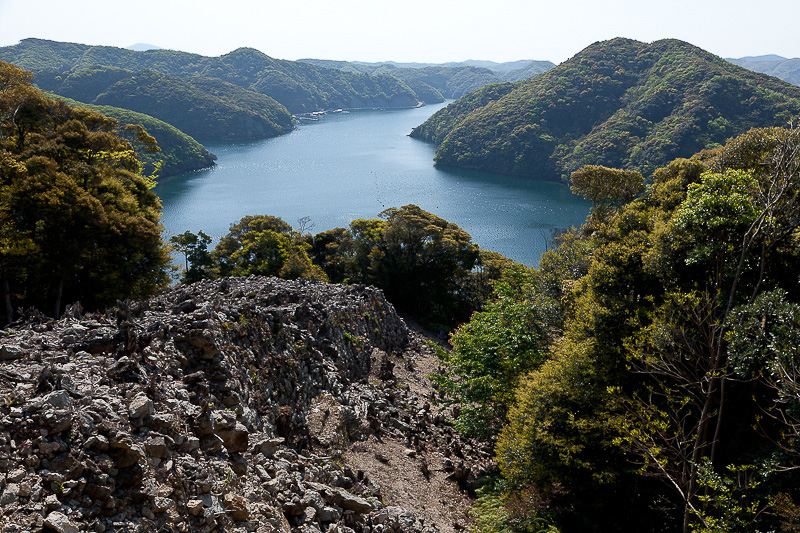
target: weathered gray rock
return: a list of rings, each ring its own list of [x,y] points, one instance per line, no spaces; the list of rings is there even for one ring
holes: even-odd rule
[[[43,399],[43,404],[48,405],[56,409],[71,409],[74,403],[72,398],[66,390],[57,390],[59,391],[54,391],[46,395]]]
[[[151,510],[155,513],[165,513],[170,509],[175,506],[175,501],[169,498],[163,497],[156,497],[151,504]]]
[[[332,506],[327,506],[317,511],[317,520],[322,523],[329,523],[338,521],[342,515],[341,511],[337,508]]]
[[[192,499],[187,504],[187,508],[191,516],[196,516],[202,513],[204,505],[202,500],[196,499]]]
[[[44,504],[47,510],[51,511],[60,508],[62,504],[58,498],[55,494],[49,494],[45,499]]]
[[[205,494],[200,496],[200,499],[203,503],[206,509],[209,510],[212,516],[217,516],[224,515],[225,509],[222,502],[220,498],[212,495]]]
[[[15,360],[20,359],[24,357],[26,352],[20,346],[8,344],[0,345],[0,361],[4,361]]]
[[[379,291],[374,288],[251,277],[203,282],[173,289],[146,302],[127,302],[107,313],[4,329],[0,368],[10,381],[0,379],[0,396],[14,399],[0,410],[0,499],[5,501],[2,520],[11,519],[18,530],[145,531],[256,531],[362,533],[377,524],[381,492],[367,474],[341,466],[336,451],[311,452],[314,407],[321,435],[329,431],[332,438],[317,438],[335,448],[356,442],[374,431],[392,439],[426,439],[439,421],[402,387],[387,389],[373,385],[381,358],[395,357],[410,345],[411,334]],[[410,513],[402,520],[397,512],[387,519],[384,533],[433,533]]]
[[[134,442],[133,438],[129,435],[123,435],[115,438],[110,442],[110,447],[116,452],[117,456],[116,464],[117,468],[126,468],[138,463],[146,457],[143,447],[139,444]]]
[[[138,395],[132,399],[129,406],[129,416],[133,419],[141,419],[153,414],[154,410],[153,401],[144,395]]]
[[[45,519],[45,525],[59,533],[79,533],[80,530],[78,526],[70,520],[67,516],[60,512],[54,511],[47,515]]]
[[[272,458],[281,446],[285,444],[285,439],[281,437],[275,438],[266,438],[262,437],[254,443],[254,449],[261,453],[268,458]]]
[[[249,519],[250,514],[246,500],[242,496],[232,493],[226,493],[223,498],[223,503],[226,510],[234,520],[241,521],[245,521]]]
[[[372,505],[365,499],[354,495],[343,489],[338,489],[338,493],[342,497],[338,504],[342,509],[353,511],[353,512],[363,514],[371,512],[373,509]]]
[[[16,483],[8,483],[0,496],[0,505],[15,505],[19,498],[19,485]]]
[[[18,483],[24,480],[26,476],[26,472],[24,468],[17,468],[6,475],[7,482],[14,483]]]

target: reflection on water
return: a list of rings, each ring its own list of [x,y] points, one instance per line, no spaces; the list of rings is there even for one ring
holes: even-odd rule
[[[483,248],[497,251],[525,264],[536,265],[553,230],[583,223],[589,208],[587,203],[571,194],[565,184],[523,179],[463,170],[434,168],[433,163],[434,145],[407,137],[410,131],[444,104],[407,110],[365,111],[328,115],[318,122],[302,123],[297,130],[277,138],[251,143],[206,145],[219,159],[216,168],[168,178],[155,188],[164,205],[163,223],[170,234],[202,230],[216,239],[227,233],[229,226],[246,215],[263,214],[278,216],[294,225],[300,217],[310,216],[316,232],[347,225],[356,218],[375,218],[384,208],[415,204],[462,227]]]

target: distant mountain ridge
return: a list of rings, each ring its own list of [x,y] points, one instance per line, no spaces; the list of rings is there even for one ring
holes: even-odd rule
[[[158,50],[136,51],[106,46],[93,46],[29,38],[13,46],[0,48],[0,59],[37,73],[37,80],[56,79],[67,73],[84,68],[109,67],[125,69],[137,72],[149,70],[181,78],[196,76],[213,77],[271,97],[283,105],[292,113],[297,113],[329,109],[363,107],[413,107],[419,103],[415,93],[397,78],[346,72],[293,61],[274,59],[254,49],[241,48],[219,57],[208,57],[197,54],[162,49]]]
[[[145,43],[135,43],[137,44],[130,45],[124,48],[131,50],[138,51],[157,50],[164,49],[158,46]]]
[[[441,110],[412,132],[412,136],[438,143],[435,161],[440,164],[522,176],[555,179],[568,177],[571,172],[588,163],[639,170],[646,174],[677,157],[686,157],[754,127],[781,125],[800,115],[800,88],[766,75],[753,73],[680,40],[662,40],[650,44],[620,38],[593,44],[569,60],[536,77],[514,83],[490,85],[468,95]]]
[[[770,75],[776,77],[793,84],[800,86],[800,58],[793,58],[789,59],[778,55],[770,54],[771,55],[753,56],[744,57],[736,59],[728,58],[727,61],[750,70]]]
[[[438,64],[428,63],[400,63],[391,61],[374,63],[355,61],[345,61],[314,59],[301,59],[300,61],[318,66],[337,69],[349,72],[358,72],[370,74],[386,74],[400,79],[413,89],[421,100],[426,103],[438,103],[448,99],[456,99],[488,84],[527,79],[553,68],[554,64],[548,61],[525,60],[503,63],[473,60]]]

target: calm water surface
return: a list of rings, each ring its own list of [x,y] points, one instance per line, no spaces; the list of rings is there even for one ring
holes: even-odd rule
[[[347,225],[356,218],[375,218],[385,208],[414,204],[463,227],[482,248],[497,251],[522,263],[535,266],[553,229],[582,224],[589,210],[589,204],[576,197],[562,184],[467,171],[435,168],[433,164],[434,145],[410,138],[407,134],[445,104],[404,110],[364,111],[325,115],[319,122],[301,121],[298,129],[282,137],[246,144],[205,144],[219,159],[215,168],[168,178],[155,188],[163,203],[163,223],[169,234],[203,231],[216,239],[227,233],[229,226],[247,215],[266,214],[277,216],[295,226],[298,219],[309,216],[314,224],[312,233]]]

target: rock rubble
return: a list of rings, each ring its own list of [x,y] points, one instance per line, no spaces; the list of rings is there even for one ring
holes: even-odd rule
[[[421,345],[379,290],[370,287],[333,285],[303,280],[297,282],[252,276],[201,282],[172,290],[147,301],[123,303],[106,313],[50,320],[34,313],[0,333],[0,532],[36,531],[207,532],[399,533],[436,531],[436,524],[416,511],[383,504],[388,494],[365,471],[351,468],[342,458],[345,447],[368,438],[401,438],[424,473],[432,447],[443,452],[437,467],[448,471],[456,482],[467,483],[477,459],[486,460],[488,453],[460,442],[441,415],[433,412],[428,403],[394,380],[392,359],[411,361]]]

